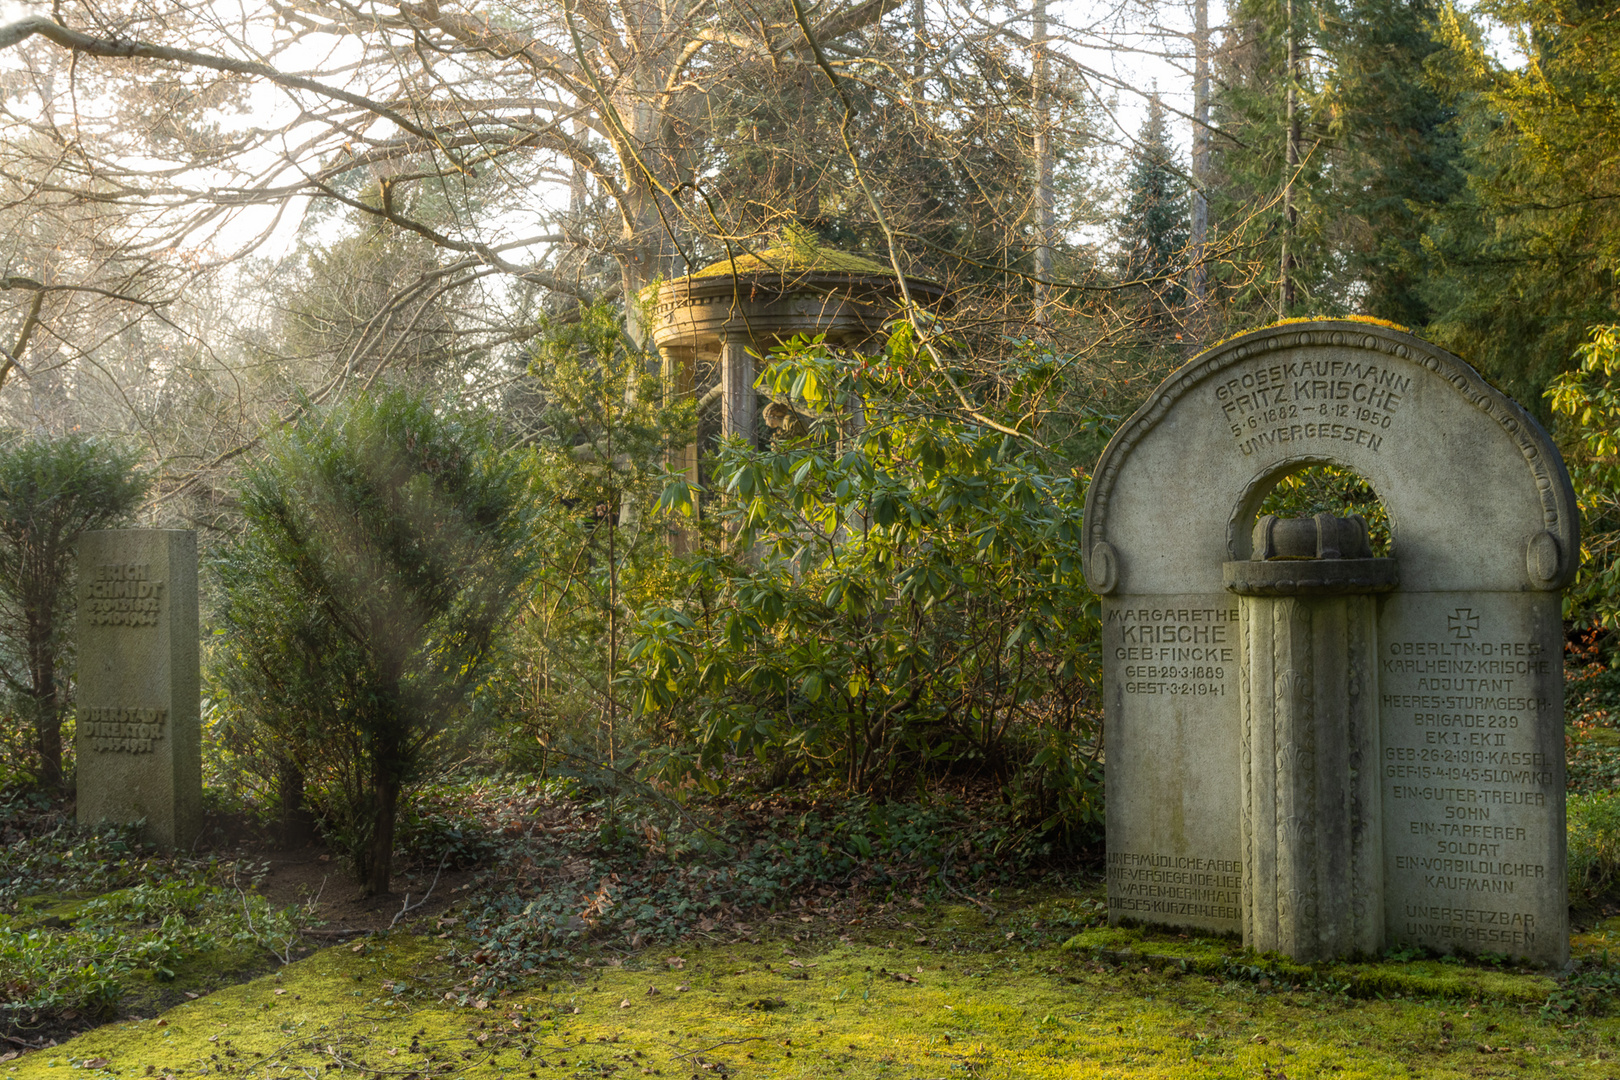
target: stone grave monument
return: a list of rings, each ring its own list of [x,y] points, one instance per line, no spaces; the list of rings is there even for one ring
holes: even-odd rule
[[[201,789],[197,567],[196,533],[182,530],[110,530],[86,533],[79,541],[77,735],[77,817],[81,823],[146,821],[146,839],[167,846],[192,844],[201,830]]]
[[[1086,580],[1103,599],[1109,917],[1235,934],[1254,947],[1312,961],[1414,944],[1442,952],[1497,953],[1554,966],[1567,962],[1561,594],[1579,560],[1578,511],[1562,460],[1540,425],[1455,356],[1405,333],[1368,322],[1314,321],[1273,326],[1224,342],[1175,371],[1114,436],[1095,469],[1086,505]],[[1280,478],[1314,464],[1349,468],[1371,484],[1391,520],[1389,557],[1374,559],[1360,518],[1277,519],[1257,512]]]

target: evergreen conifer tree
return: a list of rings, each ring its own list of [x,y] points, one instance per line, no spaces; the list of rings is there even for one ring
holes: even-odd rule
[[[1456,197],[1464,186],[1454,108],[1444,100],[1425,70],[1429,58],[1442,48],[1431,32],[1440,6],[1432,0],[1344,0],[1326,21],[1322,51],[1333,66],[1323,104],[1328,116],[1328,190],[1324,202],[1333,215],[1326,229],[1337,252],[1344,284],[1336,290],[1345,307],[1411,327],[1426,326],[1433,311],[1421,292],[1429,261],[1422,242],[1426,215]]]
[[[1284,315],[1332,316],[1354,311],[1421,328],[1433,318],[1433,299],[1424,292],[1432,251],[1423,239],[1429,218],[1459,196],[1465,186],[1454,109],[1429,70],[1441,46],[1434,34],[1440,11],[1433,0],[1236,0],[1217,63],[1211,216],[1217,249],[1231,254],[1215,269],[1229,331]],[[1288,244],[1292,303],[1282,311],[1278,288],[1283,243]],[[1288,95],[1292,83],[1298,136],[1289,166]],[[1292,76],[1287,62],[1291,11],[1298,70]]]
[[[1447,49],[1430,59],[1430,66],[1455,101],[1467,185],[1457,198],[1427,212],[1428,273],[1419,288],[1435,314],[1430,336],[1466,357],[1520,402],[1546,415],[1542,392],[1557,372],[1572,368],[1592,329],[1620,322],[1614,274],[1620,263],[1620,114],[1620,29],[1609,6],[1558,6],[1534,0],[1491,0],[1475,10],[1516,34],[1528,54],[1524,61],[1507,66],[1490,54],[1482,29],[1449,5],[1437,16],[1438,34]]]
[[[137,471],[137,455],[130,449],[75,433],[53,436],[8,432],[0,450],[0,685],[13,693],[33,724],[43,786],[55,791],[64,783],[61,730],[68,680],[64,668],[72,658],[71,637],[76,541],[84,532],[121,525],[132,515],[148,491],[149,479]]]
[[[1326,135],[1317,106],[1320,83],[1316,17],[1304,0],[1236,0],[1229,6],[1228,25],[1214,57],[1215,83],[1211,109],[1215,132],[1210,173],[1209,212],[1213,248],[1210,272],[1227,332],[1267,323],[1283,315],[1333,312],[1336,308],[1325,272],[1332,262],[1322,250],[1320,199]],[[1292,307],[1282,311],[1281,271],[1285,242],[1289,258]],[[1291,13],[1296,56],[1302,57],[1297,78],[1291,77],[1288,61]],[[1293,125],[1289,121],[1289,91],[1293,85]],[[1298,162],[1289,165],[1289,143]]]
[[[1140,322],[1151,336],[1158,337],[1175,324],[1173,314],[1184,302],[1182,279],[1189,236],[1190,205],[1184,177],[1176,164],[1174,148],[1170,145],[1164,107],[1155,95],[1132,151],[1119,239],[1121,271],[1124,280],[1138,284],[1143,298]]]

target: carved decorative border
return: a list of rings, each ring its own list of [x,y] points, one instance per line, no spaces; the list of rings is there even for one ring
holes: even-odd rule
[[[1459,357],[1410,335],[1374,324],[1334,320],[1320,320],[1263,328],[1219,344],[1174,371],[1114,435],[1100,457],[1088,490],[1084,514],[1083,568],[1090,582],[1092,554],[1097,544],[1106,541],[1108,508],[1116,478],[1132,449],[1194,388],[1228,366],[1274,351],[1309,346],[1345,346],[1394,356],[1420,365],[1440,375],[1464,398],[1498,424],[1520,450],[1537,484],[1546,528],[1560,541],[1560,569],[1552,587],[1563,587],[1573,578],[1579,556],[1579,514],[1568,475],[1560,455],[1545,430],[1517,404],[1487,384],[1475,370]]]

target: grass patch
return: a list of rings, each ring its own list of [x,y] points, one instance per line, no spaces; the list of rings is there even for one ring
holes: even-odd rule
[[[1604,791],[1588,794],[1571,794],[1567,802],[1567,851],[1570,898],[1573,904],[1594,900],[1611,890],[1620,879],[1620,791]]]

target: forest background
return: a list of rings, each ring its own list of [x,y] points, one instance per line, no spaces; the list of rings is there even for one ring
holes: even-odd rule
[[[0,26],[0,419],[8,428],[0,538],[7,551],[4,760],[6,789],[49,802],[72,790],[71,532],[113,521],[198,529],[205,554],[205,725],[209,805],[297,841],[318,830],[373,893],[389,891],[395,850],[477,860],[445,793],[506,783],[580,800],[605,841],[657,852],[718,843],[713,808],[789,797],[846,883],[873,850],[929,851],[946,886],[1092,850],[1103,810],[1096,603],[1079,574],[1079,524],[1089,468],[1111,433],[1167,372],[1216,340],[1287,317],[1358,316],[1394,322],[1459,353],[1554,429],[1586,512],[1585,569],[1566,606],[1576,660],[1570,773],[1577,821],[1613,819],[1618,502],[1620,37],[1609,6],[1487,0],[1463,8],[1420,0],[1243,0],[1230,6],[998,4],[932,0],[669,2],[145,4],[59,3]],[[822,258],[831,248],[946,287],[948,307],[896,306],[889,337],[868,356],[798,340],[762,364],[761,392],[794,419],[749,444],[717,438],[715,394],[674,395],[647,337],[647,288],[720,260],[769,250]],[[1277,508],[1352,507],[1376,516],[1376,495],[1353,477],[1320,470],[1279,487]],[[1577,885],[1595,895],[1620,865],[1607,826]],[[699,437],[706,457],[696,490],[665,468],[671,451]],[[943,823],[971,819],[969,839],[945,845]],[[557,899],[556,926],[580,916]]]

